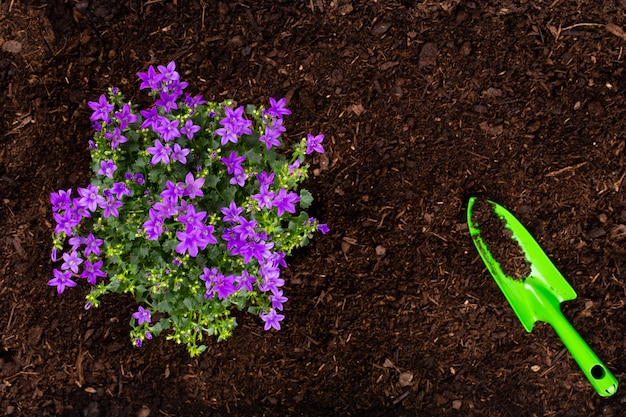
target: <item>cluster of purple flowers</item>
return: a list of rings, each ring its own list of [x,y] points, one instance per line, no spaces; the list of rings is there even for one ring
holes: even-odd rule
[[[91,213],[101,208],[103,217],[115,217],[119,215],[118,210],[123,204],[120,198],[132,194],[126,183],[114,183],[112,188],[104,190],[101,195],[97,186],[91,185],[85,188],[78,188],[79,197],[72,197],[72,190],[70,189],[51,193],[50,200],[53,211],[53,218],[56,224],[54,231],[55,235],[67,237],[70,248],[61,255],[63,262],[59,269],[53,269],[54,278],[49,281],[48,285],[56,287],[59,294],[63,292],[66,287],[75,287],[77,283],[71,279],[75,274],[85,279],[92,285],[96,285],[98,279],[106,276],[106,273],[102,270],[103,260],[99,258],[101,254],[100,248],[104,240],[96,238],[91,232],[86,236],[80,235],[76,230],[82,219],[91,217]],[[51,257],[55,263],[58,259],[58,249],[54,248]]]
[[[225,117],[219,122],[222,127],[217,129],[214,134],[221,136],[221,145],[224,146],[230,142],[234,143],[238,143],[239,136],[252,133],[250,126],[252,125],[252,121],[248,120],[243,116],[244,110],[243,105],[234,110],[228,107],[225,108]]]
[[[262,292],[272,293],[269,297],[272,305],[269,310],[261,312],[260,317],[265,323],[265,331],[273,327],[280,331],[280,322],[284,317],[275,310],[283,310],[283,304],[287,299],[280,288],[284,285],[284,280],[280,276],[280,267],[286,267],[285,253],[271,251],[274,245],[267,233],[259,229],[257,220],[249,220],[241,215],[244,209],[231,202],[230,206],[220,209],[224,215],[223,220],[231,226],[224,228],[223,240],[227,242],[227,248],[232,256],[242,256],[244,264],[248,264],[254,258],[260,266],[258,270],[259,278],[251,276],[245,269],[241,276],[224,276],[215,269],[210,271],[206,269],[200,278],[205,281],[207,291],[205,297],[209,298],[215,294],[220,298],[224,298],[231,294],[244,288],[248,291],[252,291],[252,283],[257,282],[258,289]]]
[[[188,83],[180,81],[180,76],[175,70],[175,63],[171,62],[168,66],[158,66],[158,73],[151,65],[147,73],[137,73],[142,81],[140,89],[149,88],[158,95],[154,106],[147,110],[141,110],[140,114],[144,119],[140,127],[142,129],[151,128],[160,138],[155,140],[152,147],[145,149],[152,157],[150,164],[155,165],[159,163],[168,164],[177,161],[183,164],[187,164],[187,156],[191,151],[176,143],[170,147],[169,143],[184,135],[190,142],[201,128],[193,122],[191,118],[186,119],[183,125],[179,119],[173,119],[166,116],[173,110],[179,110],[178,103]],[[199,97],[192,97],[187,93],[183,102],[189,107],[194,108],[206,102]]]
[[[114,224],[132,221],[133,244],[164,241],[174,249],[164,275],[175,273],[188,275],[204,282],[206,300],[225,300],[234,295],[258,292],[264,293],[258,312],[266,330],[281,328],[283,305],[288,299],[283,294],[284,281],[281,277],[281,268],[286,267],[284,242],[273,240],[267,220],[295,213],[301,196],[292,190],[294,181],[285,181],[285,171],[268,172],[264,160],[261,165],[242,139],[244,135],[258,135],[257,152],[273,155],[271,148],[281,146],[280,136],[286,131],[282,117],[292,113],[286,107],[286,100],[270,98],[270,108],[251,113],[259,125],[246,118],[244,107],[218,106],[214,103],[198,108],[205,103],[201,96],[192,97],[184,91],[188,84],[180,79],[174,61],[165,66],[149,67],[147,72],[137,73],[141,81],[140,90],[147,89],[154,99],[154,106],[135,113],[116,88],[110,90],[110,100],[104,94],[88,104],[92,111],[90,119],[97,133],[90,147],[97,163],[96,172],[98,178],[89,187],[77,189],[78,196],[72,196],[72,190],[61,190],[50,195],[53,212],[55,241],[52,260],[62,264],[53,270],[54,277],[48,282],[60,295],[66,288],[77,286],[74,276],[86,279],[93,287],[108,275],[102,268],[113,248],[96,236],[108,224],[100,219],[114,220]],[[207,213],[205,180],[212,173],[219,177],[226,174],[236,198],[217,213]],[[323,135],[309,135],[301,143],[286,171],[290,177],[302,179],[307,168],[300,166],[303,156],[315,152],[323,153]],[[158,333],[151,325],[152,311],[140,306],[133,316],[138,327],[131,336],[137,346]],[[201,268],[188,261],[207,249],[211,245],[216,245],[228,255],[239,259]],[[80,222],[87,218],[98,219],[99,226],[86,236],[80,235]],[[315,226],[325,234],[329,228],[311,217],[304,225],[309,232]],[[206,110],[210,121],[193,116]],[[122,276],[112,263],[109,275]],[[200,154],[207,148],[210,156]]]
[[[228,157],[221,158],[221,162],[222,162],[226,165],[228,174],[232,175],[230,183],[234,185],[236,184],[242,187],[244,186],[247,179],[247,175],[244,168],[243,169],[242,163],[246,160],[245,156],[239,156],[236,151],[232,151]]]
[[[295,213],[295,203],[300,202],[300,197],[294,192],[287,192],[287,190],[281,187],[278,192],[270,191],[270,186],[274,184],[275,173],[260,172],[256,177],[260,185],[259,193],[252,195],[252,199],[256,201],[259,209],[266,209],[270,210],[274,207],[277,207],[277,212],[279,217],[283,215],[285,211],[291,213]]]
[[[205,222],[208,213],[203,211],[197,212],[195,207],[189,200],[205,195],[201,189],[205,181],[204,178],[195,178],[193,173],[189,172],[186,176],[185,182],[174,183],[168,179],[165,190],[159,194],[160,200],[155,202],[149,210],[149,219],[142,224],[148,240],[158,240],[165,230],[165,222],[169,219],[174,219],[176,223],[183,226],[182,230],[176,232],[176,236],[179,242],[175,249],[177,253],[183,255],[187,253],[192,257],[196,257],[199,251],[204,250],[208,245],[217,243],[217,239],[213,236],[214,226]]]

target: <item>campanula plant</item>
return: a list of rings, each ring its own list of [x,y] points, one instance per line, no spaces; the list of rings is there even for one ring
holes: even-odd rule
[[[287,299],[282,288],[281,268],[286,266],[285,257],[298,247],[306,245],[315,231],[326,233],[329,228],[304,212],[313,200],[311,194],[298,186],[307,176],[306,155],[324,152],[322,135],[310,135],[295,144],[289,156],[282,149],[283,117],[292,113],[285,106],[285,99],[269,99],[270,107],[238,106],[231,100],[217,103],[184,93],[187,83],[181,80],[175,62],[139,73],[141,91],[146,89],[153,102],[153,106],[141,110],[126,100],[118,88],[113,88],[89,104],[95,135],[89,143],[92,160],[93,177],[87,187],[53,192],[50,197],[54,221],[52,260],[58,264],[48,285],[54,286],[59,294],[82,279],[90,287],[85,308],[97,307],[102,296],[108,293],[131,293],[139,304],[130,321],[132,343],[139,347],[145,341],[166,331],[167,338],[186,345],[192,357],[204,351],[203,337],[215,335],[220,341],[230,336],[236,324],[231,309],[244,309],[260,318],[265,330],[281,328],[283,306]]]

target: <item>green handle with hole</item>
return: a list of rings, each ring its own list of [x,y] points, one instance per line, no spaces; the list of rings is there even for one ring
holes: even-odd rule
[[[512,237],[518,244],[530,266],[530,273],[524,280],[517,280],[506,275],[489,250],[488,246],[483,240],[480,233],[480,225],[475,223],[472,218],[473,208],[476,198],[472,197],[469,202],[467,211],[469,232],[476,247],[487,268],[504,294],[526,330],[530,333],[537,321],[549,323],[554,329],[591,384],[599,395],[608,397],[617,393],[618,381],[563,315],[560,308],[562,302],[576,299],[576,293],[523,225],[505,208],[492,201],[488,202],[508,230],[512,232]]]

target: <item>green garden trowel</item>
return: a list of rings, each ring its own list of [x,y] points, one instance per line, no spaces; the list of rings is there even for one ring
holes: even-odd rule
[[[548,323],[552,326],[599,395],[609,397],[616,393],[618,386],[617,380],[562,314],[559,304],[576,298],[577,294],[553,264],[524,226],[505,208],[492,201],[488,201],[490,207],[503,222],[505,227],[512,233],[512,238],[516,241],[530,266],[530,274],[521,280],[507,276],[493,256],[481,235],[480,226],[473,217],[473,207],[477,197],[469,199],[467,212],[469,232],[477,249],[487,268],[501,289],[526,330],[531,332],[536,322],[540,321]]]

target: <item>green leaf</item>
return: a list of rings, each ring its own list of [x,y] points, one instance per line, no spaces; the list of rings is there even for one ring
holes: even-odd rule
[[[170,239],[171,240],[166,240],[163,244],[163,248],[165,252],[170,252],[170,253],[174,251],[179,242],[178,240]]]
[[[256,149],[251,149],[243,155],[246,157],[246,160],[256,165],[260,164],[262,162],[262,158],[261,156]]]
[[[165,318],[161,318],[155,325],[150,328],[151,332],[156,336],[157,336],[164,330],[165,330],[169,329],[170,325],[170,323],[169,319]]]
[[[313,197],[309,191],[303,188],[300,192],[300,207],[305,209],[309,207],[313,201]]]
[[[140,156],[138,156],[133,165],[134,172],[142,172],[144,167],[147,165],[147,161],[144,157]]]
[[[192,298],[185,298],[183,301],[184,306],[188,309],[186,310],[192,311],[196,309],[197,308],[197,304],[195,300]]]
[[[224,190],[223,195],[226,201],[234,201],[237,192],[237,188],[232,186],[230,187],[228,187]]]
[[[212,188],[215,188],[219,182],[220,180],[221,179],[217,176],[213,175],[208,175],[210,176],[205,177],[205,186]]]
[[[161,178],[162,172],[158,169],[154,169],[154,168],[149,172],[148,177],[150,181],[151,182],[155,183],[159,182],[160,176]]]
[[[245,113],[249,115],[253,115],[256,109],[256,106],[252,104],[247,104],[245,108]]]
[[[146,301],[146,296],[148,292],[148,291],[146,287],[142,285],[138,285],[136,288],[135,292],[135,296],[138,302],[141,302]]]
[[[168,301],[164,300],[163,301],[157,302],[154,306],[155,309],[162,312],[169,314],[171,314],[172,310],[172,306],[171,305]]]

